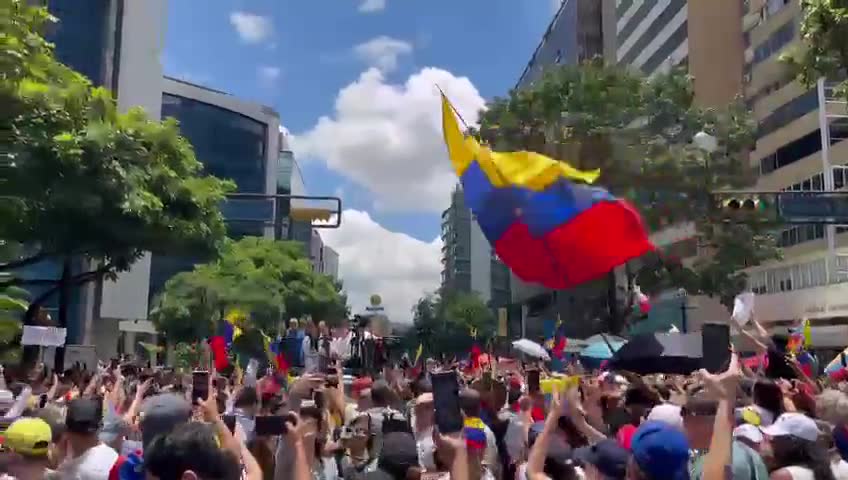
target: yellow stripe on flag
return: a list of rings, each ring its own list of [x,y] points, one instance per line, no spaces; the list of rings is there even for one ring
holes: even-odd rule
[[[467,169],[474,159],[474,152],[468,148],[465,137],[458,124],[451,104],[445,95],[442,95],[442,124],[444,139],[454,169],[458,176],[461,176]]]
[[[423,352],[423,343],[420,343],[418,348],[417,349],[413,365],[415,365],[418,363]]]
[[[464,135],[457,122],[453,106],[444,94],[442,94],[442,125],[444,138],[453,167],[457,175],[461,176],[475,160],[495,188],[513,185],[536,191],[542,191],[560,179],[576,180],[592,184],[600,175],[600,170],[582,171],[573,167],[567,163],[535,152],[522,151],[514,152],[495,152],[487,147],[481,145],[474,139]]]

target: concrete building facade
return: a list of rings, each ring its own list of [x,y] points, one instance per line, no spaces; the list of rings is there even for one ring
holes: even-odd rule
[[[510,274],[508,269],[494,254],[491,246],[465,203],[461,188],[457,186],[451,194],[451,205],[442,213],[441,234],[443,243],[442,252],[442,275],[441,288],[443,292],[476,292],[484,302],[494,307],[504,307],[510,302]]]
[[[835,101],[827,81],[814,88],[805,87],[793,79],[779,59],[781,54],[799,45],[801,6],[799,0],[770,0],[760,2],[756,26],[750,30],[750,51],[747,56],[750,81],[746,88],[746,95],[759,125],[756,147],[750,157],[751,165],[759,174],[756,190],[771,191],[843,191],[848,181],[848,114],[844,101]],[[752,269],[748,272],[751,288],[757,293],[756,308],[758,319],[774,332],[784,332],[803,318],[810,318],[815,348],[841,350],[848,342],[848,304],[845,300],[848,289],[848,226],[796,225],[783,228],[777,231],[785,258]]]

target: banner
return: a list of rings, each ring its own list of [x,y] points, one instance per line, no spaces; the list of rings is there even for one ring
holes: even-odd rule
[[[51,327],[24,325],[21,341],[21,345],[35,345],[45,347],[56,347],[65,345],[67,330],[64,328]]]
[[[96,372],[97,370],[97,359],[95,347],[90,345],[69,345],[65,348],[64,365],[64,371],[73,368],[75,364],[79,364],[82,369],[87,371]]]

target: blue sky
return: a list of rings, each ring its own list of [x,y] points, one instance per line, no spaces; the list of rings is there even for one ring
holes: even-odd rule
[[[403,317],[410,299],[438,286],[439,217],[453,182],[438,132],[438,101],[435,84],[443,88],[471,122],[485,99],[505,94],[515,83],[554,14],[553,0],[173,0],[168,2],[167,32],[163,62],[166,74],[216,88],[275,108],[294,137],[295,150],[310,194],[341,194],[346,210],[340,231],[325,231],[325,241],[341,252],[341,272],[356,304],[371,290],[381,290],[391,313]],[[374,281],[374,274],[388,279]]]

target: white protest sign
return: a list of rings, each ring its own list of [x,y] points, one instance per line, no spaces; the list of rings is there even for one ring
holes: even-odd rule
[[[21,341],[21,345],[35,345],[45,347],[53,347],[65,345],[67,330],[64,328],[28,325],[24,326]]]
[[[731,318],[739,327],[742,327],[748,323],[752,318],[754,309],[755,297],[754,293],[750,292],[744,292],[737,295],[734,300],[734,306]]]
[[[69,345],[65,348],[64,365],[65,370],[72,368],[75,364],[79,363],[82,368],[87,371],[96,372],[98,365],[95,347],[90,345]]]

